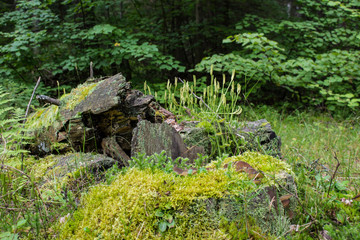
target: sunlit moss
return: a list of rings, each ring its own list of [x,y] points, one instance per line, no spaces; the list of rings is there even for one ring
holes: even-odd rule
[[[46,128],[52,125],[57,121],[60,116],[59,115],[59,107],[55,105],[52,105],[46,108],[41,108],[31,115],[29,117],[27,120],[27,125],[28,129],[33,129]]]
[[[150,171],[141,171],[134,168],[129,170],[125,175],[121,175],[109,186],[99,186],[92,189],[91,193],[82,200],[85,207],[76,212],[72,221],[67,224],[60,238],[65,239],[69,238],[86,239],[90,237],[101,236],[102,239],[115,239],[124,238],[133,239],[140,233],[141,239],[148,238],[156,238],[160,237],[157,223],[159,219],[153,214],[158,209],[165,209],[169,202],[172,211],[183,209],[191,203],[194,199],[209,198],[218,198],[223,196],[226,192],[226,176],[218,172],[214,172],[206,174],[200,174],[189,177],[181,177],[159,171],[153,173]],[[164,237],[169,239],[174,234],[178,236],[183,236],[190,229],[181,229],[181,225],[185,225],[183,220],[176,228],[170,230],[171,234],[165,234]],[[203,231],[216,232],[212,229],[202,224]],[[192,236],[201,236],[205,234],[201,229],[197,229],[197,234]],[[141,233],[139,228],[143,224]],[[90,230],[84,232],[85,228]]]
[[[59,162],[56,160],[54,155],[47,156],[47,157],[37,161],[34,165],[31,170],[31,173],[34,175],[35,179],[39,181],[39,180],[44,179],[47,175],[52,174],[48,172],[55,167],[54,166]]]
[[[249,164],[258,171],[265,173],[264,180],[263,178],[262,183],[275,184],[274,180],[276,179],[283,178],[285,174],[289,174],[295,176],[291,168],[286,162],[273,157],[268,155],[264,155],[257,152],[246,152],[241,155],[225,158],[220,167],[224,167],[224,165],[232,162],[241,161],[245,162]],[[218,162],[212,162],[206,167],[211,168],[215,168]]]
[[[245,184],[249,181],[245,173],[238,173],[227,169],[221,168],[186,176],[181,176],[159,170],[140,170],[136,168],[131,168],[124,174],[118,176],[116,180],[109,185],[95,186],[82,200],[82,207],[75,212],[72,219],[63,226],[59,238],[64,239],[178,239],[228,239],[232,237],[220,229],[220,219],[224,214],[231,219],[232,211],[238,212],[242,211],[237,204],[241,199],[240,194],[245,191],[251,191],[251,187],[262,188],[254,184]],[[238,157],[226,159],[226,162],[243,160],[253,158],[249,163],[255,168],[277,172],[276,167],[280,167],[279,172],[289,170],[288,166],[279,160],[259,154],[247,153],[244,158]],[[163,218],[155,213],[160,212],[171,215],[174,219],[176,225],[172,228],[168,228],[163,233],[159,229],[159,222],[163,221]],[[268,204],[264,204],[264,209],[268,212]],[[264,166],[273,160],[271,167]],[[208,207],[214,205],[214,209]]]
[[[90,84],[86,83],[82,85],[77,86],[79,87],[73,89],[70,94],[64,95],[64,96],[60,98],[61,102],[61,103],[65,103],[65,109],[73,110],[77,105],[85,99],[88,95],[92,93],[95,88],[99,83],[97,82],[98,83],[94,83]]]

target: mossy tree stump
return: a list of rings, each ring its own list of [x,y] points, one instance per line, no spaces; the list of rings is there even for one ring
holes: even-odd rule
[[[289,230],[291,214],[298,203],[289,192],[295,192],[294,176],[289,166],[282,161],[269,156],[249,152],[241,156],[228,158],[221,162],[213,162],[207,166],[208,171],[184,176],[173,173],[166,173],[160,169],[145,169],[129,168],[125,174],[118,175],[117,179],[109,185],[103,185],[93,188],[89,194],[83,199],[82,205],[68,222],[61,226],[62,231],[58,239],[66,239],[70,238],[83,239],[95,238],[106,239],[246,239],[257,234],[264,236],[282,236]],[[260,182],[254,183],[247,173],[238,171],[234,168],[225,166],[238,161],[246,162],[264,175]]]

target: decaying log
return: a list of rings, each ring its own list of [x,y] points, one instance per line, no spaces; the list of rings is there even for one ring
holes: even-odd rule
[[[129,165],[128,162],[130,159],[130,158],[124,151],[117,142],[115,137],[108,137],[103,139],[102,138],[101,146],[105,155],[109,156],[118,161],[123,164],[121,165],[123,166],[127,166]]]
[[[37,143],[32,144],[33,152],[42,152],[47,154],[52,151],[54,142],[69,146],[61,148],[65,151],[72,149],[84,151],[98,151],[114,158],[126,166],[130,156],[135,156],[140,152],[150,155],[165,150],[169,157],[175,160],[178,157],[188,158],[194,160],[198,154],[208,155],[212,153],[212,144],[205,129],[196,127],[198,122],[178,123],[175,115],[158,104],[153,96],[144,94],[138,90],[134,90],[120,73],[111,77],[89,81],[84,83],[67,95],[61,98],[61,101],[43,95],[37,96],[38,100],[47,102],[59,106],[51,117],[51,107],[34,114],[42,124],[37,124],[39,128],[35,129]],[[273,149],[272,155],[280,156],[280,140],[265,119],[257,121],[245,123],[243,128],[233,129],[233,132],[237,138],[245,139],[247,144],[246,148],[258,151]]]

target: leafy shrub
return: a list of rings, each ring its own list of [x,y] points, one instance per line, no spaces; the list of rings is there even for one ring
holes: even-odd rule
[[[285,88],[290,92],[302,98],[303,102],[314,105],[326,104],[329,108],[334,111],[336,106],[354,108],[359,106],[360,98],[359,92],[360,86],[358,71],[356,71],[360,66],[356,60],[359,53],[358,51],[333,50],[327,53],[314,55],[314,59],[301,57],[294,59],[289,59],[282,53],[286,50],[278,47],[278,43],[268,39],[262,34],[249,34],[245,33],[228,37],[224,42],[235,42],[242,45],[243,51],[222,55],[214,55],[205,59],[195,67],[197,71],[208,71],[210,66],[214,65],[214,71],[229,72],[235,70],[242,80],[243,88],[246,93],[245,98],[251,93],[256,95],[262,87],[271,83],[277,86],[281,86]]]
[[[230,72],[235,69],[247,98],[247,92],[252,93],[252,99],[275,102],[270,99],[297,101],[315,106],[325,106],[332,110],[337,110],[345,107],[353,109],[359,106],[360,99],[359,90],[360,89],[358,56],[359,54],[358,13],[354,7],[358,5],[351,0],[339,2],[329,1],[316,2],[309,0],[297,1],[296,6],[289,5],[288,14],[289,19],[264,18],[258,15],[247,14],[237,25],[238,34],[227,37],[222,43],[235,43],[242,46],[230,46],[231,52],[226,54],[215,54],[202,60],[194,69],[198,71],[207,72],[212,64],[217,72]]]

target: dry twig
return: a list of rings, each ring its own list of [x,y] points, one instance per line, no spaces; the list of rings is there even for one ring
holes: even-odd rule
[[[25,123],[28,115],[30,106],[36,91],[36,90],[38,87],[40,83],[41,77],[39,77],[37,82],[33,90],[32,95],[27,106],[26,112],[25,114],[25,118],[23,123]]]
[[[337,163],[336,169],[335,170],[330,181],[330,184],[328,190],[327,197],[329,197],[330,190],[332,185],[333,180],[335,177],[338,169],[340,165],[340,163],[337,157],[336,152],[334,152],[334,158],[336,159]]]

